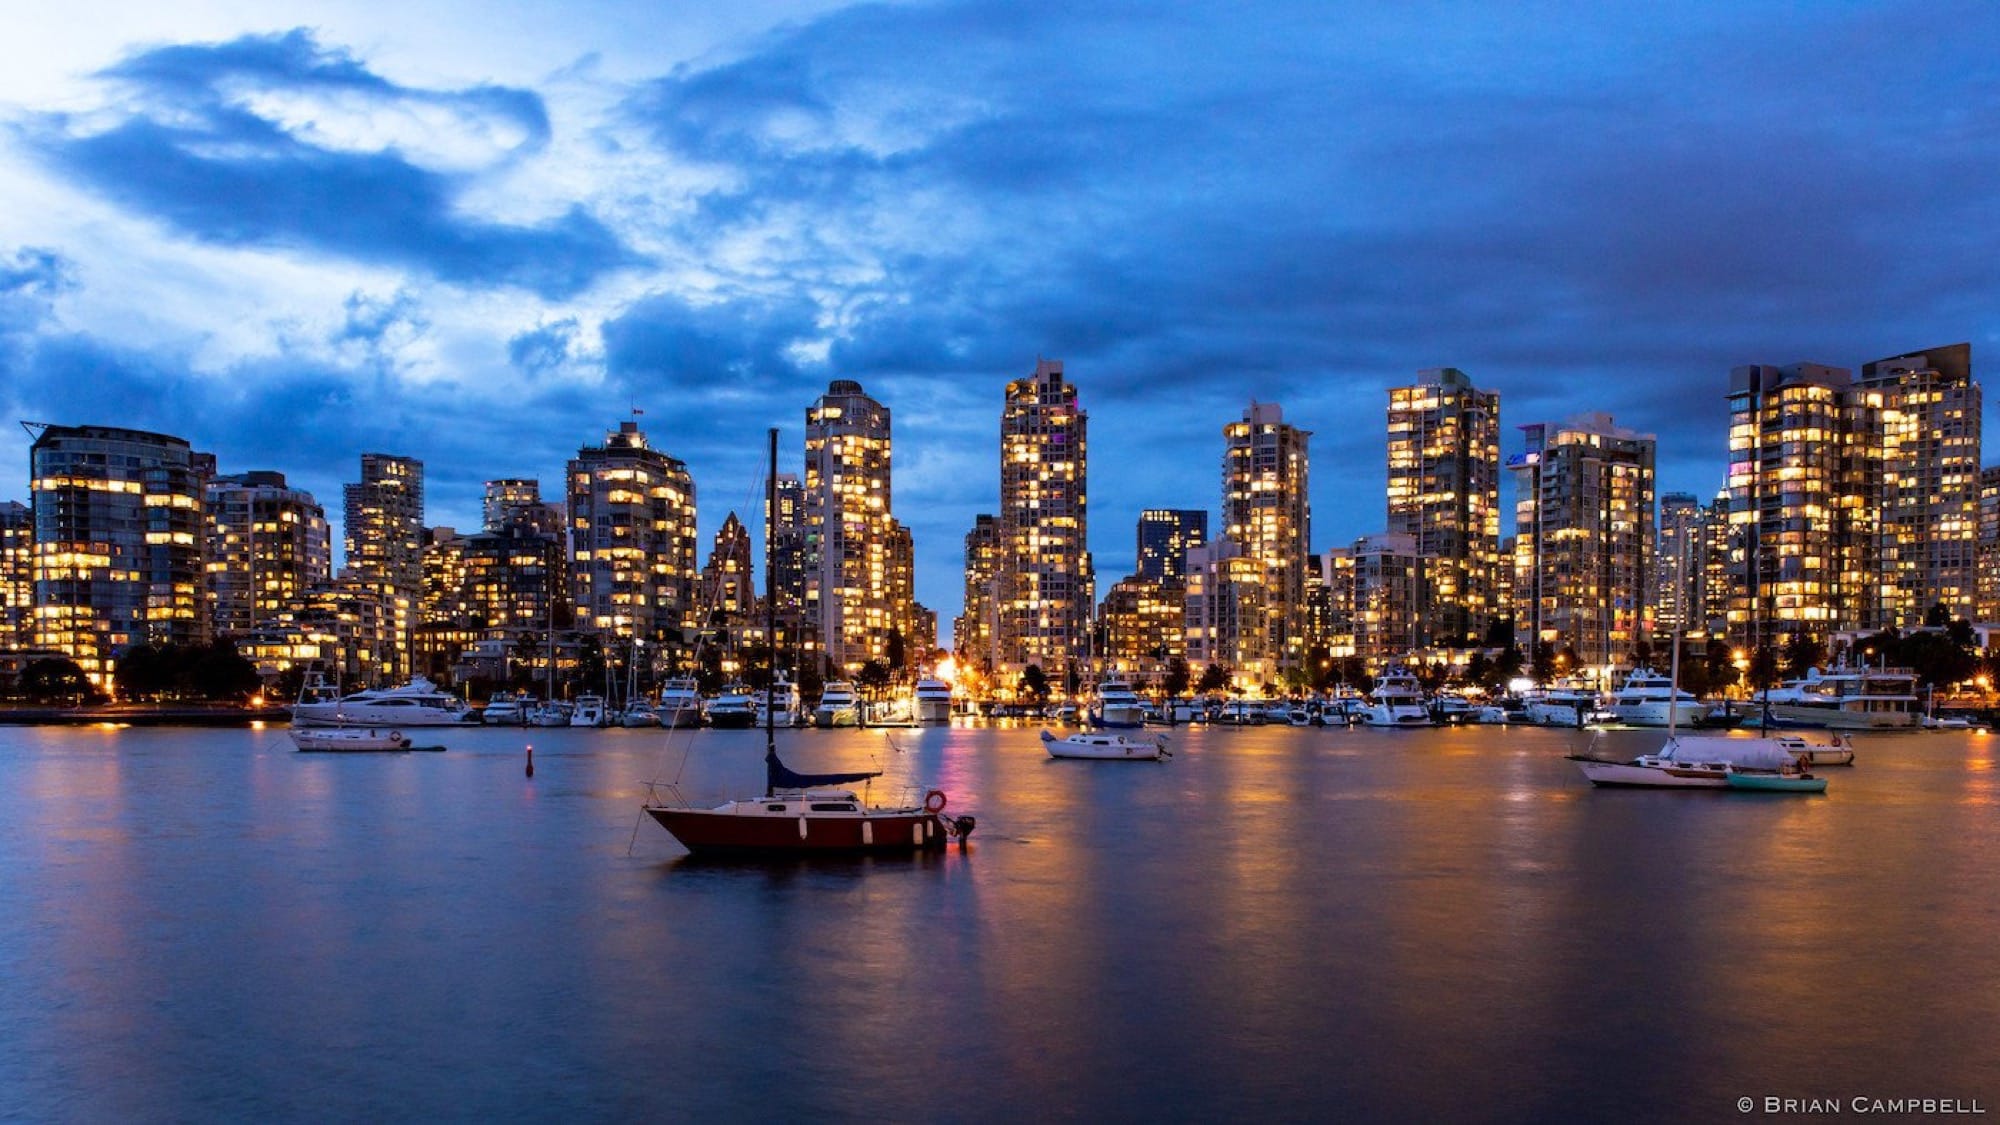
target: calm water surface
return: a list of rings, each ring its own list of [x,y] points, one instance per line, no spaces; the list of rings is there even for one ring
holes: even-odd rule
[[[755,864],[696,862],[637,811],[650,779],[668,778],[703,802],[761,786],[761,732],[451,731],[443,755],[299,755],[282,731],[0,729],[0,1115],[37,1120],[861,1120],[1740,1120],[1738,1097],[1942,1097],[2000,1110],[2000,740],[1961,734],[1868,738],[1824,798],[1591,790],[1561,758],[1591,736],[1558,731],[1181,730],[1170,764],[1050,762],[1028,728],[785,734],[788,761],[802,769],[879,765],[878,800],[933,783],[981,821],[969,849],[917,858]],[[1649,750],[1658,735],[1604,734],[1605,754]]]

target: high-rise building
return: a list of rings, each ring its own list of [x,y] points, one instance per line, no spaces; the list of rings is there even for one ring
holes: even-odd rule
[[[1416,537],[1398,532],[1360,536],[1349,550],[1352,591],[1350,598],[1354,654],[1377,672],[1389,664],[1406,662],[1420,646],[1420,614],[1427,603],[1425,585],[1431,570],[1418,550]]]
[[[1820,637],[1861,619],[1868,599],[1881,477],[1881,449],[1866,437],[1874,428],[1849,401],[1850,371],[1813,363],[1787,366],[1749,365],[1732,369],[1730,389],[1730,581],[1729,640],[1740,645],[1777,647],[1785,636],[1801,632]]]
[[[934,645],[935,620],[914,602],[914,546],[892,513],[892,413],[851,380],[836,380],[807,413],[803,494],[806,550],[805,612],[817,625],[820,644],[835,676],[852,676],[870,661],[893,665],[895,645],[902,644],[906,661],[914,647],[926,652]],[[933,636],[918,636],[928,619]]]
[[[0,502],[0,652],[17,652],[29,648],[33,642],[32,628],[34,599],[33,557],[33,514],[29,507],[17,501]]]
[[[408,677],[414,670],[413,645],[418,603],[423,585],[422,556],[424,537],[423,463],[417,459],[380,453],[364,453],[361,457],[361,480],[344,486],[344,573],[383,598],[384,635],[388,638],[381,665],[372,671],[392,681]]]
[[[109,691],[117,655],[130,645],[153,643],[186,645],[205,642],[210,636],[205,601],[205,464],[184,439],[155,433],[102,426],[46,426],[31,444],[31,481],[34,528],[35,645],[71,657],[98,686]]]
[[[1701,579],[1695,602],[1698,612],[1695,621],[1690,623],[1690,632],[1697,622],[1709,638],[1725,639],[1729,636],[1728,615],[1734,591],[1733,534],[1731,526],[1729,490],[1725,487],[1702,510],[1699,531],[1698,557]]]
[[[2000,621],[2000,466],[1989,466],[1981,470],[1980,481],[1978,560],[1978,593],[1977,620],[1983,623]]]
[[[1136,577],[1180,585],[1185,583],[1186,552],[1207,542],[1208,513],[1203,510],[1171,509],[1148,509],[1141,512],[1137,527]]]
[[[1324,650],[1323,659],[1342,659],[1356,655],[1355,597],[1355,554],[1351,548],[1332,548],[1309,558],[1306,591],[1306,640],[1309,655],[1314,649]],[[1319,668],[1316,682],[1324,680],[1331,668]]]
[[[1004,545],[998,518],[990,514],[979,514],[964,541],[964,610],[954,625],[954,652],[961,667],[972,670],[987,678],[994,676],[1001,666],[998,644],[998,622],[1001,574],[1004,566]]]
[[[707,562],[703,566],[697,601],[704,626],[743,622],[751,611],[756,600],[752,542],[746,527],[732,510],[714,537]]]
[[[1608,671],[1649,636],[1648,612],[1658,593],[1652,580],[1655,549],[1655,437],[1617,427],[1608,414],[1584,414],[1562,423],[1525,425],[1526,453],[1517,463],[1516,605],[1527,607],[1522,619],[1537,640],[1552,647],[1571,646],[1587,663]]]
[[[1699,593],[1703,580],[1701,544],[1703,508],[1698,497],[1687,492],[1667,492],[1659,497],[1658,512],[1657,550],[1653,566],[1656,591],[1654,602],[1656,627],[1662,635],[1670,635],[1676,631],[1697,632],[1701,631]]]
[[[633,639],[664,643],[673,658],[690,657],[696,609],[697,551],[695,485],[684,463],[651,446],[636,422],[627,420],[608,433],[602,446],[581,448],[567,466],[569,526],[573,556],[571,580],[577,627],[602,637],[607,651]]]
[[[1225,450],[1223,465],[1223,534],[1240,545],[1245,556],[1261,564],[1267,589],[1263,598],[1266,614],[1263,666],[1254,671],[1263,682],[1274,683],[1283,671],[1300,668],[1304,657],[1302,612],[1306,561],[1310,535],[1310,511],[1308,491],[1308,432],[1285,423],[1279,405],[1253,402],[1240,420],[1224,426]]]
[[[1184,655],[1186,630],[1185,613],[1186,601],[1185,578],[1178,582],[1134,574],[1115,583],[1103,601],[1100,612],[1105,648],[1102,663],[1106,670],[1120,674],[1130,683],[1157,687],[1164,681],[1168,660]]]
[[[769,562],[772,571],[768,584],[775,591],[777,600],[776,614],[780,621],[796,626],[803,620],[808,552],[808,530],[806,525],[803,485],[797,474],[779,473],[775,479],[774,495],[765,498],[767,523],[772,539]]]
[[[206,486],[207,590],[214,633],[239,638],[300,600],[308,589],[331,579],[330,529],[322,507],[310,492],[289,487],[282,472],[255,471],[212,478]]]
[[[1076,387],[1065,380],[1061,361],[1039,359],[1032,375],[1007,383],[1001,422],[1000,530],[1004,563],[999,571],[998,626],[1001,669],[1011,675],[1039,665],[1052,682],[1062,682],[1069,671],[1088,663],[1095,594],[1094,569],[1088,547],[1087,496],[1087,413],[1081,408]]]
[[[491,533],[516,526],[534,534],[562,537],[566,535],[566,521],[561,506],[544,502],[541,496],[539,480],[513,478],[486,481],[483,503],[483,532]]]
[[[1461,370],[1444,368],[1420,371],[1415,385],[1390,389],[1388,421],[1387,531],[1412,537],[1428,569],[1427,603],[1420,616],[1421,642],[1449,644],[1480,641],[1498,610],[1492,577],[1499,570],[1499,393],[1479,390]]]
[[[1267,647],[1270,638],[1267,576],[1263,561],[1247,556],[1239,544],[1225,536],[1190,550],[1187,555],[1184,626],[1186,660],[1197,675],[1211,664],[1229,672],[1234,689],[1246,692],[1264,680],[1263,671],[1271,660]]]
[[[1971,376],[1970,345],[1963,343],[1866,363],[1848,393],[1867,408],[1861,417],[1878,420],[1879,435],[1856,435],[1880,442],[1882,465],[1879,526],[1872,580],[1876,592],[1862,625],[1872,629],[1906,629],[1922,625],[1931,608],[1941,604],[1953,617],[1970,617],[1976,612],[1982,392]]]

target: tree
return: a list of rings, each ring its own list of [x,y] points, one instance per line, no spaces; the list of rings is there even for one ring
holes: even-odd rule
[[[600,691],[605,678],[607,667],[602,642],[596,634],[585,634],[579,641],[576,667],[571,680],[574,693],[588,693]]]
[[[907,668],[906,643],[900,630],[890,629],[885,638],[885,657],[887,670],[900,675]]]
[[[155,701],[171,689],[173,680],[173,661],[165,646],[143,643],[128,646],[120,651],[112,680],[122,698],[133,701]]]
[[[1948,626],[1952,619],[1949,609],[1941,602],[1937,602],[1927,611],[1924,624],[1928,628],[1940,628]]]
[[[1784,653],[1785,675],[1792,679],[1803,679],[1809,670],[1825,663],[1827,655],[1825,645],[1802,630],[1790,635],[1785,644]]]
[[[256,666],[240,654],[232,640],[220,639],[192,651],[188,677],[194,691],[203,699],[209,701],[244,701],[260,687],[260,681]]]
[[[1329,648],[1324,643],[1311,646],[1308,651],[1306,661],[1308,673],[1308,687],[1315,692],[1326,692],[1336,683],[1336,667]]]
[[[1017,688],[1018,693],[1038,701],[1046,701],[1050,688],[1046,674],[1039,665],[1029,665],[1022,671]]]
[[[1651,667],[1654,655],[1652,646],[1649,641],[1642,639],[1635,643],[1630,655],[1631,660],[1635,667]]]
[[[1935,632],[1917,632],[1902,640],[1902,660],[1916,675],[1919,683],[1935,688],[1949,687],[1970,678],[1976,669],[1976,659],[1970,649],[1960,647],[1948,634]]]
[[[1735,665],[1733,649],[1721,638],[1709,638],[1703,651],[1702,661],[1705,666],[1708,682],[1714,691],[1724,691],[1738,684],[1742,675]]]
[[[1231,677],[1229,670],[1217,664],[1211,663],[1204,670],[1196,687],[1197,692],[1204,693],[1226,691],[1230,685]]]
[[[1168,660],[1163,685],[1164,690],[1169,697],[1177,697],[1187,693],[1192,677],[1191,671],[1184,657],[1176,655]]]
[[[1493,661],[1491,681],[1488,685],[1490,690],[1498,691],[1504,689],[1515,679],[1520,677],[1526,662],[1525,654],[1517,647],[1510,642]]]
[[[1545,686],[1555,677],[1556,671],[1555,657],[1549,645],[1542,641],[1536,641],[1533,646],[1533,652],[1530,676],[1538,686]]]
[[[1513,648],[1516,640],[1516,628],[1514,620],[1511,616],[1501,616],[1492,620],[1487,627],[1484,648]]]
[[[67,658],[54,658],[34,661],[23,670],[21,677],[22,691],[30,701],[44,704],[65,701],[101,700],[102,696],[91,684],[79,665]]]
[[[1709,663],[1694,650],[1689,642],[1682,641],[1678,672],[1680,688],[1699,698],[1706,698],[1716,686],[1712,681]]]
[[[1770,645],[1764,644],[1757,647],[1751,657],[1748,672],[1748,687],[1755,693],[1778,683],[1780,666],[1777,653]]]
[[[880,660],[868,660],[859,670],[856,675],[856,682],[866,698],[874,699],[879,697],[882,691],[887,688],[891,681],[891,674],[888,666]]]
[[[1480,687],[1490,692],[1496,690],[1493,672],[1493,661],[1482,651],[1475,651],[1468,659],[1464,672],[1464,678],[1466,682]]]

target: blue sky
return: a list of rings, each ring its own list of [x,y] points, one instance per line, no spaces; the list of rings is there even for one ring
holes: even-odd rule
[[[797,466],[804,410],[832,378],[856,378],[895,413],[895,512],[916,534],[920,597],[947,619],[959,609],[962,534],[996,502],[1000,389],[1044,356],[1062,358],[1091,415],[1091,536],[1103,587],[1129,570],[1139,508],[1218,505],[1221,427],[1254,400],[1279,403],[1312,437],[1315,550],[1381,529],[1385,391],[1424,367],[1456,366],[1503,395],[1504,453],[1518,447],[1518,425],[1597,410],[1660,438],[1661,488],[1710,493],[1722,482],[1727,369],[1805,359],[1846,366],[1963,339],[1987,355],[2000,307],[2000,12],[1983,3],[1636,5],[541,3],[106,3],[14,17],[0,50],[0,405],[22,420],[132,425],[186,436],[230,471],[277,469],[319,494],[332,519],[363,450],[424,459],[431,523],[475,526],[483,479],[533,475],[554,492],[566,458],[640,407],[647,431],[695,474],[704,536],[758,501],[762,431],[782,426],[787,467]],[[0,498],[26,499],[26,434],[9,428],[0,458],[21,468]]]

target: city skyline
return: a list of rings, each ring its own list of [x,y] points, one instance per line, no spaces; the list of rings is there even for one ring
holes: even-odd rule
[[[1313,551],[1381,531],[1385,392],[1425,369],[1455,366],[1502,397],[1502,453],[1521,449],[1517,426],[1600,412],[1658,439],[1659,489],[1710,498],[1725,483],[1728,373],[1741,364],[1862,364],[1959,340],[1987,346],[1995,304],[1976,210],[1997,151],[1961,114],[1993,74],[1991,13],[1949,4],[1819,13],[1781,5],[1621,18],[1578,7],[1560,20],[1478,10],[1458,27],[1425,16],[1187,10],[1145,16],[1076,9],[752,7],[725,13],[663,13],[610,5],[493,16],[355,4],[298,22],[239,23],[223,9],[44,15],[5,46],[0,91],[0,368],[14,418],[172,433],[219,457],[223,473],[275,470],[334,510],[358,455],[384,451],[426,463],[427,523],[475,531],[486,479],[537,478],[555,496],[564,463],[637,408],[652,441],[699,482],[702,544],[733,510],[761,539],[758,435],[780,426],[787,471],[797,471],[805,409],[836,379],[855,379],[896,413],[897,515],[916,543],[917,598],[947,622],[960,611],[964,532],[997,504],[995,416],[1007,382],[1060,358],[1090,415],[1098,593],[1134,570],[1131,530],[1145,508],[1199,507],[1218,519],[1222,428],[1256,400],[1313,433]],[[1904,82],[1878,55],[1884,42],[1925,47],[1926,81]],[[0,501],[26,501],[27,436],[10,427],[0,452],[22,471]],[[1773,84],[1757,58],[1830,79]],[[1283,20],[1290,51],[1259,45]]]

